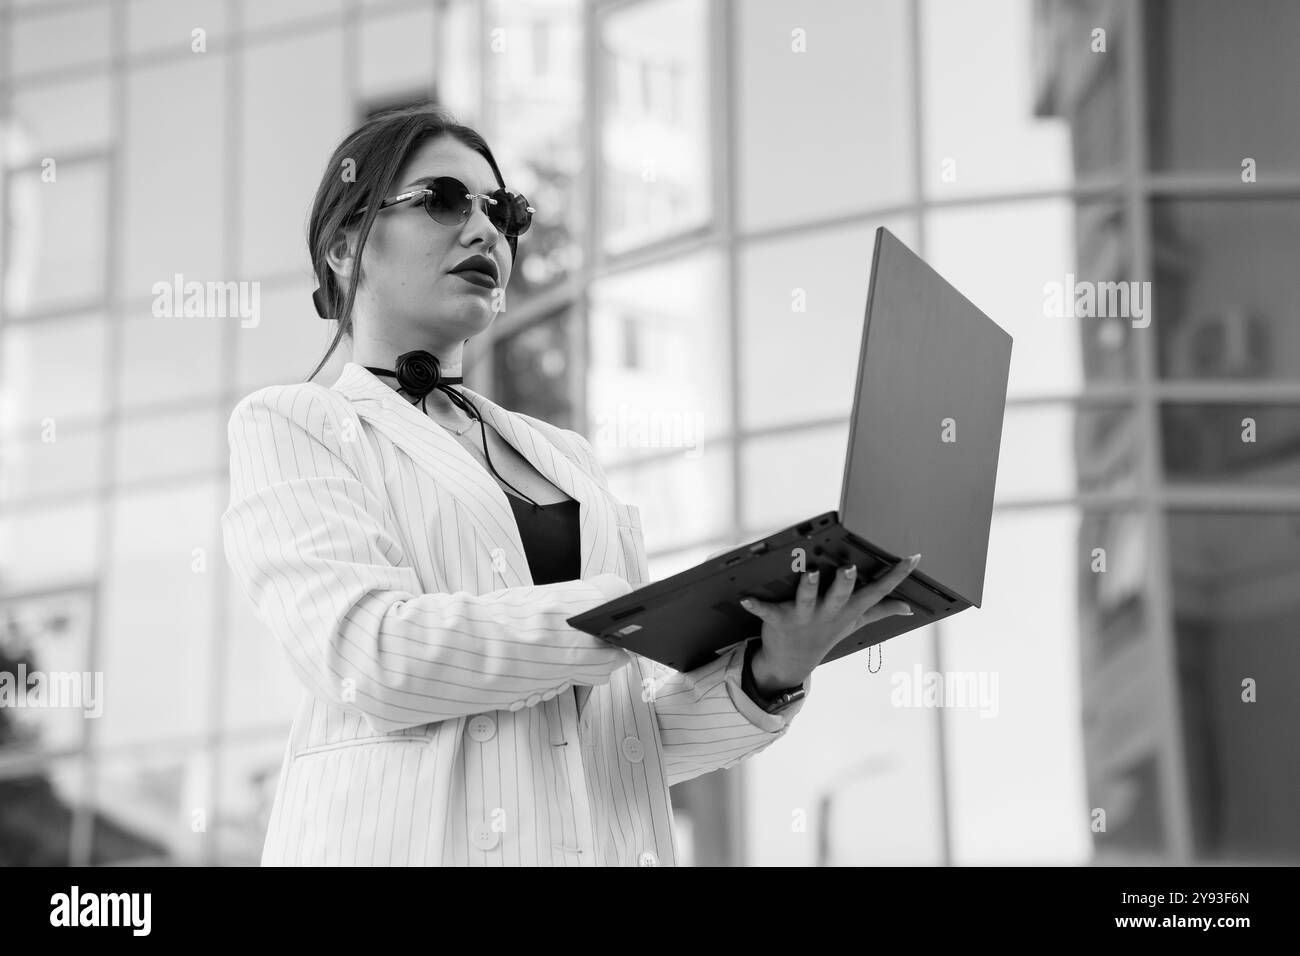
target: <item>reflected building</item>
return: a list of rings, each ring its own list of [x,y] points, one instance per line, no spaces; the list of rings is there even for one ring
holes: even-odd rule
[[[1110,422],[1081,413],[1076,424],[1079,486],[1101,496],[1141,489],[1146,506],[1129,512],[1095,511],[1080,525],[1080,661],[1088,801],[1098,862],[1275,862],[1300,860],[1300,823],[1292,812],[1300,793],[1300,742],[1296,737],[1300,664],[1293,623],[1300,608],[1300,522],[1294,493],[1300,468],[1300,414],[1294,382],[1300,375],[1300,317],[1296,310],[1295,250],[1300,244],[1300,137],[1294,123],[1278,122],[1300,107],[1300,71],[1289,38],[1300,32],[1300,9],[1278,1],[1234,5],[1154,0],[1138,5],[1038,2],[1034,4],[1037,59],[1036,111],[1070,121],[1076,179],[1115,190],[1113,204],[1081,196],[1075,209],[1079,278],[1100,281],[1149,280],[1154,293],[1150,327],[1100,318],[1080,330],[1086,382],[1101,396],[1118,382],[1133,385],[1133,411]],[[1105,32],[1106,50],[1097,49],[1098,29]]]

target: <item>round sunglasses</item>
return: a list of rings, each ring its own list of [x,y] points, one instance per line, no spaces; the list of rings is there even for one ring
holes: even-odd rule
[[[475,198],[484,200],[487,216],[497,231],[507,238],[515,238],[527,232],[535,210],[522,195],[500,187],[489,195],[472,193],[459,179],[444,176],[427,180],[427,185],[384,200],[380,204],[380,209],[405,201],[419,199],[428,216],[438,223],[449,226],[460,226],[469,219]],[[361,215],[368,207],[364,206],[353,215]]]

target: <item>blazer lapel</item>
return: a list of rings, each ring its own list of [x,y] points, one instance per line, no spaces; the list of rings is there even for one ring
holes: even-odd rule
[[[400,447],[459,500],[484,537],[504,550],[508,572],[517,578],[504,586],[519,586],[533,583],[510,502],[495,478],[443,428],[364,367],[349,361],[332,387],[347,396],[371,425]],[[485,422],[547,479],[580,504],[580,579],[609,571],[628,576],[613,506],[606,492],[523,416],[508,410],[463,385],[459,387],[479,411]]]

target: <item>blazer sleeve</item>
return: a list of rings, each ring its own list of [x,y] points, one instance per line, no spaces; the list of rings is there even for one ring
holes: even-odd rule
[[[720,653],[716,659],[689,672],[679,672],[629,651],[641,674],[642,697],[652,705],[658,725],[670,786],[718,769],[726,769],[763,750],[782,737],[811,694],[812,675],[804,680],[805,696],[776,714],[766,713],[741,687],[746,640]],[[591,474],[608,490],[608,481],[590,443],[576,431],[565,430],[571,444]],[[755,638],[761,629],[761,621],[755,618]]]
[[[313,694],[360,715],[379,733],[497,709],[518,710],[552,697],[574,684],[598,685],[629,660],[626,652],[569,626],[565,619],[628,592],[630,586],[618,575],[498,590],[486,594],[425,593],[394,532],[385,502],[360,479],[352,431],[355,413],[320,384],[268,386],[244,398],[229,419],[231,496],[221,519],[226,556],[240,587],[288,654],[293,668]]]

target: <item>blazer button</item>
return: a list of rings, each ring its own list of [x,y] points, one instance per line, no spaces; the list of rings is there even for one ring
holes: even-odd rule
[[[645,867],[659,865],[659,859],[655,853],[651,850],[646,850],[639,855],[638,862],[639,865]]]
[[[475,848],[486,851],[494,848],[499,844],[500,834],[485,823],[480,823],[473,828],[471,834],[471,840]]]
[[[486,742],[494,736],[496,729],[496,722],[490,715],[477,715],[468,722],[468,734],[474,740],[480,742]]]
[[[621,746],[622,752],[626,759],[634,763],[642,762],[644,755],[643,747],[639,739],[633,736],[628,736],[623,739]]]

